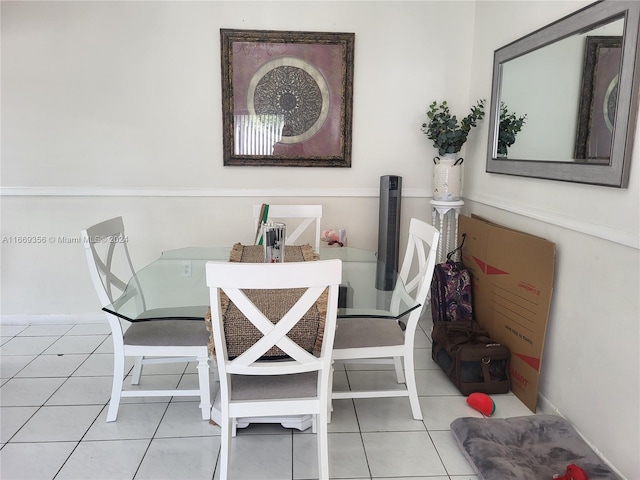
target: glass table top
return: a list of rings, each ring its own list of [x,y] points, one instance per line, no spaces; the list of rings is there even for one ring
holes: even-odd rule
[[[102,309],[128,321],[146,321],[166,318],[203,319],[209,305],[209,292],[205,277],[205,264],[209,261],[228,261],[231,247],[188,247],[164,252],[159,259],[140,270],[131,278],[125,291],[114,303]],[[394,290],[380,290],[375,287],[378,262],[375,252],[350,247],[320,248],[320,259],[342,259],[343,276],[340,291],[338,318],[363,317],[400,318],[419,306],[406,291],[400,279],[396,280]]]

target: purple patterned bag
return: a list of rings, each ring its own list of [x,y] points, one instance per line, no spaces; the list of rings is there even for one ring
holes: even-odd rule
[[[455,262],[447,259],[447,262],[436,265],[434,271],[431,286],[431,310],[434,323],[444,321],[468,321],[473,319],[472,284],[472,279],[470,271],[460,262]]]

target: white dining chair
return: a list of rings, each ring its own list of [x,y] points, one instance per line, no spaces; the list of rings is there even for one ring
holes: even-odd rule
[[[317,434],[319,479],[329,479],[328,444],[328,409],[331,385],[331,354],[336,323],[338,294],[342,268],[340,260],[297,262],[271,264],[259,263],[207,262],[206,277],[211,295],[211,315],[215,353],[220,379],[221,441],[220,464],[220,479],[228,479],[230,449],[234,422],[237,418],[294,416],[307,414],[313,416],[313,429]],[[228,298],[250,322],[249,326],[256,329],[262,334],[258,340],[234,358],[230,358],[227,347],[235,338],[223,318],[223,307]],[[326,308],[318,306],[319,320],[325,320],[320,351],[311,353],[294,341],[290,333],[327,290]],[[249,295],[246,289],[254,291],[293,289],[302,289],[301,294],[290,309],[276,313],[270,309],[269,316],[261,310],[262,304]],[[263,358],[275,346],[282,355],[276,361]]]
[[[365,363],[369,364],[394,363],[396,376],[398,384],[404,384],[403,388],[377,389],[362,391],[357,390],[333,391],[332,399],[347,399],[409,396],[413,417],[418,420],[422,419],[416,384],[414,365],[414,342],[419,319],[427,304],[436,259],[439,236],[438,230],[425,222],[412,218],[410,223],[407,249],[398,275],[404,284],[406,292],[421,305],[409,313],[407,318],[402,318],[403,325],[397,320],[374,318],[344,318],[338,320],[333,354],[334,364]],[[394,291],[392,302],[401,300]]]
[[[293,245],[309,227],[315,227],[313,247],[315,251],[319,252],[320,245],[321,225],[321,220],[323,212],[323,205],[268,205],[268,221],[287,221],[287,229],[285,243],[287,245]],[[260,218],[262,205],[253,205],[254,228],[257,230],[263,219]]]
[[[173,319],[127,322],[105,311],[111,330],[114,349],[114,366],[111,397],[106,422],[116,421],[121,397],[180,396],[199,396],[203,421],[210,419],[211,406],[209,356],[208,348],[209,334],[203,321]],[[145,308],[145,299],[139,284],[135,282],[134,270],[128,249],[122,217],[116,217],[83,230],[81,234],[92,280],[102,307],[106,307],[114,302],[139,302],[138,309],[141,313]],[[135,357],[131,385],[139,385],[144,364],[167,363],[196,361],[199,385],[198,389],[179,389],[172,385],[165,389],[155,390],[140,388],[124,390],[125,357]],[[132,284],[126,286],[131,278]]]

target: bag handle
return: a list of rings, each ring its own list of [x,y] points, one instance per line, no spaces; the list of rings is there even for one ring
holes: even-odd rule
[[[484,343],[486,344],[491,343],[491,339],[485,333],[481,332],[468,332],[467,336],[465,337],[461,335],[456,338],[450,337],[450,343],[453,345],[458,346],[466,344],[471,342],[475,340],[479,344]]]
[[[445,329],[447,333],[454,332],[460,333],[468,335],[477,334],[488,336],[488,332],[485,330],[478,324],[474,321],[441,321],[436,323],[435,327]]]
[[[487,331],[483,329],[478,325],[460,322],[438,322],[443,324],[437,327],[437,328],[443,331],[443,335],[448,339],[449,346],[454,348],[461,345],[469,343],[475,340],[478,343],[491,343],[492,341]],[[438,334],[434,334],[434,336],[438,336]]]
[[[447,261],[451,261],[451,259],[458,251],[462,252],[462,250],[466,237],[466,233],[462,233],[461,238],[462,238],[462,242],[461,243],[458,247],[447,254]]]

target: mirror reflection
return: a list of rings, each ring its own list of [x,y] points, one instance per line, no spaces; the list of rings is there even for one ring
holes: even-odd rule
[[[486,172],[491,173],[627,188],[629,182],[640,90],[640,2],[633,0],[600,0],[504,46],[494,51],[492,92],[490,106]],[[504,134],[501,130],[503,105],[510,120],[524,122]]]
[[[610,164],[613,129],[618,98],[618,83],[621,61],[624,18],[617,18],[583,32],[570,36],[500,64],[500,90],[499,99],[502,110],[498,140],[494,148],[494,158],[505,158],[521,160],[606,164]],[[512,119],[511,126],[504,122],[505,110],[508,117]],[[500,141],[501,136],[513,142],[509,145]]]

